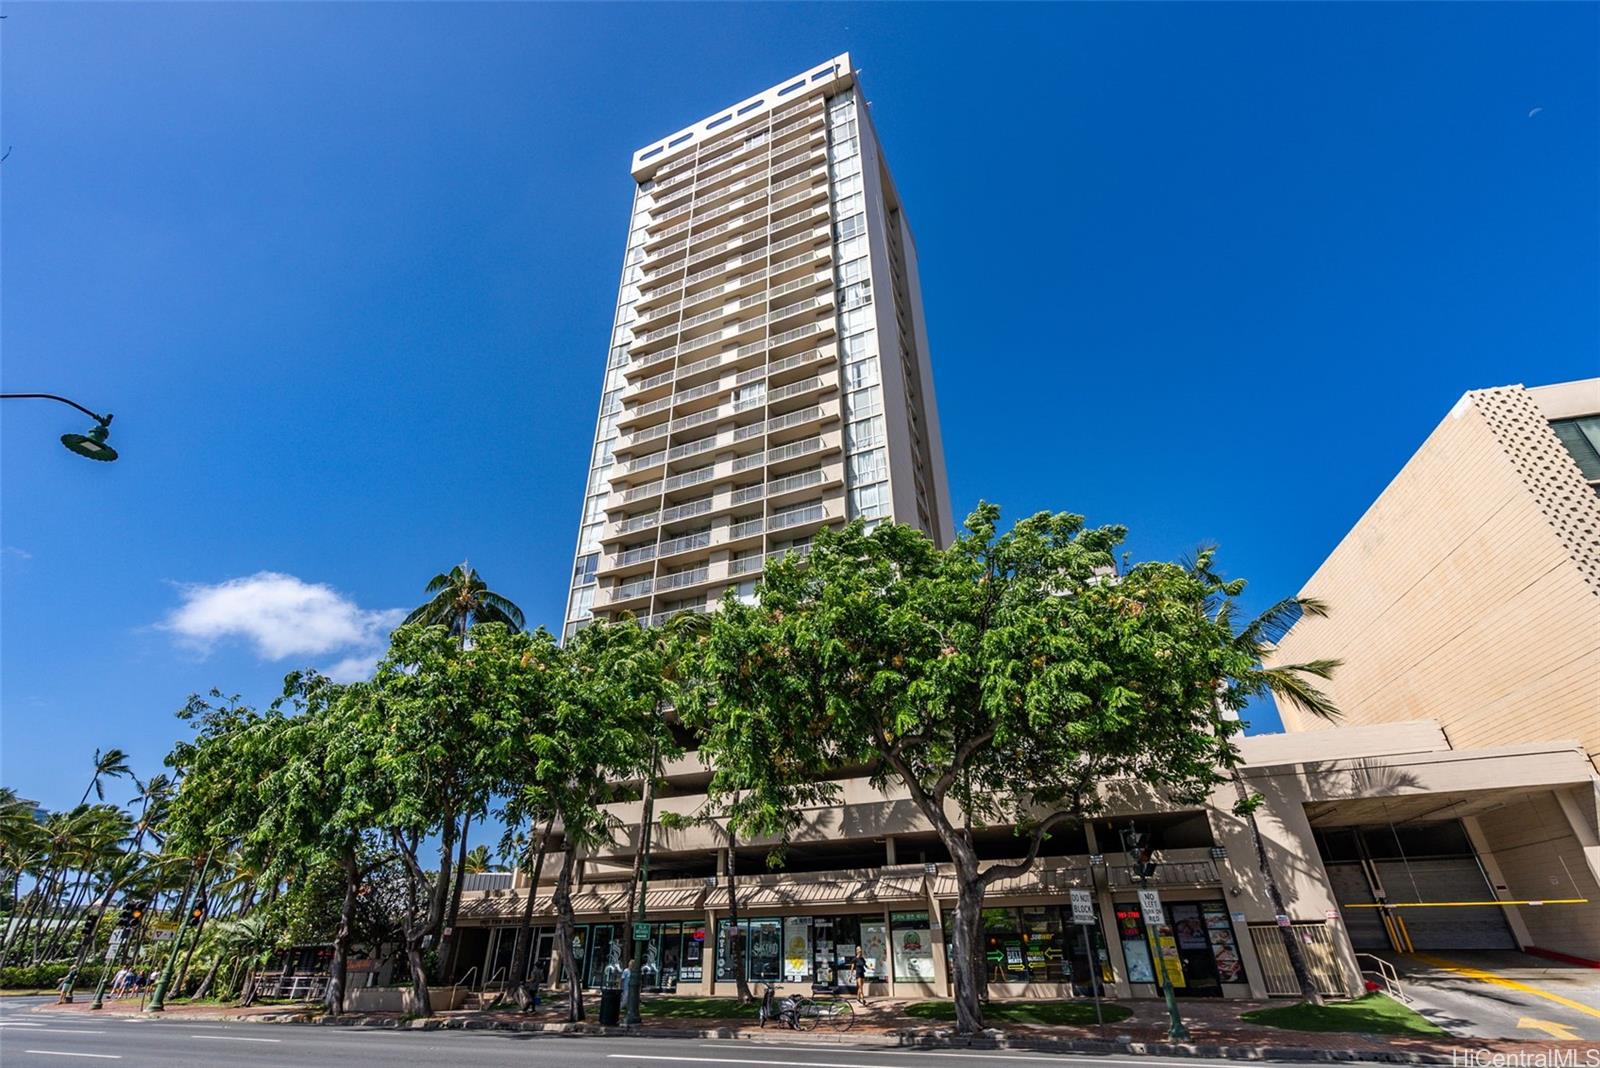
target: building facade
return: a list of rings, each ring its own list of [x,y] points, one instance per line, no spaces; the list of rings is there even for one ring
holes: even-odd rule
[[[640,150],[632,157],[633,204],[567,606],[565,632],[626,613],[652,624],[679,612],[709,612],[729,590],[748,597],[768,557],[804,549],[817,529],[855,519],[890,519],[919,526],[943,544],[953,528],[913,238],[847,55],[841,55]]]
[[[1462,397],[1300,591],[1331,606],[1327,618],[1302,618],[1279,643],[1284,662],[1331,656],[1344,662],[1326,688],[1343,712],[1343,725],[1378,725],[1424,718],[1438,721],[1451,745],[1465,749],[1551,742],[1575,743],[1593,761],[1600,756],[1600,378],[1535,388],[1516,385],[1472,391]],[[1465,823],[1499,900],[1572,903],[1503,906],[1517,945],[1600,960],[1600,824],[1593,780],[1526,796]],[[1289,731],[1316,731],[1330,727],[1293,708],[1279,709]],[[1454,891],[1446,884],[1428,892],[1434,900],[1449,900]],[[1440,906],[1431,922],[1459,911]],[[1362,892],[1382,892],[1377,879]]]

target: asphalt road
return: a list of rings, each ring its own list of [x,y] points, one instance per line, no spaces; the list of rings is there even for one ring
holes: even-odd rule
[[[417,1066],[592,1068],[856,1068],[1004,1068],[1004,1062],[1031,1061],[1054,1065],[1078,1064],[1120,1068],[1203,1068],[1216,1062],[1187,1059],[1076,1056],[1018,1052],[970,1052],[885,1049],[800,1037],[778,1045],[735,1040],[621,1038],[464,1031],[404,1032],[335,1027],[233,1023],[190,1023],[174,1019],[98,1017],[30,1011],[50,999],[6,998],[0,1005],[0,1061],[8,1068],[61,1068],[65,1065],[117,1064],[117,1068],[208,1068],[219,1065],[243,1068],[351,1068],[354,1064],[406,1068]]]
[[[1412,997],[1412,1008],[1457,1036],[1485,1038],[1600,1040],[1600,971],[1507,951],[1440,951],[1407,955],[1384,954],[1399,969],[1405,989]]]

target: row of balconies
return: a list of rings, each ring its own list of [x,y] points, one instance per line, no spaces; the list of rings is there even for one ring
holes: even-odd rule
[[[803,435],[794,432],[837,419],[839,415],[839,400],[831,398],[805,408],[741,426],[720,428],[713,434],[629,460],[622,469],[614,472],[613,477],[641,478],[656,475],[655,468],[722,448],[728,448],[766,436],[768,446],[784,445],[790,442],[770,440],[774,435],[786,438],[796,438]]]
[[[764,395],[722,404],[671,420],[640,429],[619,438],[615,448],[620,451],[637,452],[641,447],[675,434],[714,422],[727,419],[751,410],[833,387],[837,383],[819,376],[767,391]]]
[[[737,416],[742,412],[821,394],[838,386],[837,378],[831,374],[815,374],[810,377],[771,389],[760,397],[752,397],[707,409],[684,419],[698,419],[710,412],[725,417]],[[673,491],[693,482],[683,481],[684,475],[674,475],[662,486],[661,480],[622,488],[615,488],[605,507],[619,507],[650,496],[651,491]],[[638,444],[659,440],[658,427],[651,427],[647,439],[644,432],[629,438],[630,448],[637,448]],[[674,420],[674,424],[661,424],[661,427],[673,426],[675,432],[702,425]],[[723,379],[714,384],[721,390],[733,389],[730,383],[739,379]],[[620,480],[627,477],[620,472],[614,478]],[[767,412],[773,417],[787,412]],[[756,371],[765,371],[764,367]]]
[[[816,180],[825,173],[825,168],[815,167],[807,171],[720,205],[701,218],[692,218],[646,241],[643,246],[648,260],[667,255],[689,243],[709,238],[761,215],[779,211],[810,198],[827,194],[828,186]],[[807,187],[774,199],[779,192],[802,183]],[[735,219],[729,216],[741,210],[746,211],[744,216]],[[680,234],[685,236],[673,241]]]
[[[773,178],[787,173],[796,163],[809,161],[826,147],[826,131],[819,124],[808,133],[779,144],[758,146],[766,150],[735,161],[730,165],[695,171],[692,190],[696,194],[709,196],[714,192],[720,193],[736,180],[746,178],[758,172]],[[668,218],[679,206],[671,199],[664,202],[657,200],[651,208],[653,214],[657,212]],[[678,191],[689,193],[692,187],[686,183]]]
[[[670,262],[661,260],[647,261],[642,285],[655,277],[684,270],[722,255],[732,249],[749,246],[754,242],[776,239],[772,244],[786,240],[782,235],[796,227],[803,226],[814,228],[829,217],[828,200],[821,199],[804,211],[762,227],[737,234],[716,244],[693,252],[685,256],[675,256]]]
[[[709,554],[759,546],[760,540],[768,533],[782,533],[788,537],[802,536],[842,516],[844,509],[842,494],[835,494],[831,502],[822,500],[782,513],[734,521],[729,517],[713,520],[712,529],[672,540],[670,553],[662,552],[660,545],[652,566],[673,556],[704,549]],[[730,573],[728,560],[695,565],[666,574],[639,578],[611,587],[602,586],[595,594],[594,609],[608,611],[634,610],[646,606],[642,603],[654,594],[685,591],[702,586],[724,586],[741,573]],[[602,567],[602,578],[610,574]]]
[[[665,165],[655,173],[655,183],[650,193],[656,207],[670,207],[679,193],[698,184],[692,180],[729,163],[739,163],[744,154],[780,146],[788,135],[809,129],[820,132],[824,129],[822,109],[818,107],[814,113],[772,126],[760,140],[751,140],[751,134],[758,132],[753,128],[736,132],[744,138],[740,143],[718,150],[721,141],[708,142],[693,153]]]
[[[790,268],[808,264],[809,257],[802,255],[774,264],[770,268],[763,265],[743,275],[731,278],[716,286],[698,291],[675,301],[642,311],[633,324],[636,332],[644,333],[664,325],[675,314],[690,310],[718,296],[727,294],[747,284],[759,281],[770,273],[775,277]],[[724,272],[730,265],[720,264],[704,277]],[[679,282],[662,290],[680,288],[683,283]],[[685,280],[691,284],[700,278],[696,276]]]
[[[692,305],[721,293],[732,292],[765,278],[778,279],[785,271],[815,264],[832,256],[832,242],[804,249],[795,255],[775,261],[773,257],[793,247],[818,240],[814,235],[796,235],[743,255],[731,257],[710,267],[668,284],[640,298],[635,307],[662,296],[669,296],[683,289],[714,278],[726,278],[721,283],[687,295],[674,306]],[[746,268],[744,274],[732,275],[740,268]]]
[[[819,94],[793,101],[744,123],[737,123],[698,144],[695,152],[663,164],[655,173],[656,179],[670,178],[695,165],[714,161],[726,150],[740,148],[753,132],[764,129],[775,133],[789,127],[787,119],[798,112],[813,112],[802,117],[802,121],[813,121],[824,116],[823,97]]]
[[[678,240],[652,249],[647,245],[643,265],[647,273],[660,270],[669,257],[678,258],[676,254],[701,242],[755,223],[764,218],[772,218],[790,208],[814,200],[826,201],[828,190],[826,185],[819,184],[770,202],[764,197],[754,198],[763,202],[741,215],[710,226],[711,221],[725,218],[722,214],[714,215],[703,224],[697,223],[693,233]],[[697,252],[691,251],[688,258],[710,254],[711,250],[703,249]]]
[[[814,322],[788,329],[682,366],[675,368],[675,378],[680,381],[705,371],[745,362],[756,356],[776,351],[795,342],[823,332],[831,332],[836,328],[833,315],[824,315]],[[631,374],[654,365],[663,364],[684,354],[684,347],[677,347],[666,356],[653,355],[627,372]],[[832,304],[832,290],[816,300],[824,304]],[[712,341],[726,341],[730,335],[724,334],[713,337]],[[696,343],[691,351],[696,351],[709,345]]]
[[[765,176],[750,178],[725,188],[721,192],[686,203],[682,213],[684,220],[664,229],[657,229],[662,219],[656,218],[646,225],[653,231],[643,244],[648,253],[661,244],[688,230],[691,225],[698,225],[709,219],[715,219],[723,213],[749,205],[768,202],[770,198],[794,186],[815,181],[826,174],[826,167],[819,166],[776,183],[762,180]],[[719,201],[714,210],[706,212],[706,219],[694,219],[697,210]],[[724,199],[727,195],[755,187],[755,192],[731,199]]]
[[[805,277],[791,280],[737,299],[726,300],[723,305],[679,322],[637,336],[630,346],[630,352],[635,355],[641,355],[645,347],[654,342],[678,335],[685,340],[693,340],[699,335],[692,335],[696,328],[757,308],[767,307],[770,311],[781,312],[787,309],[788,305],[771,308],[772,302],[795,293],[832,286],[831,271],[814,272]]]
[[[652,217],[646,226],[652,229],[671,221],[675,230],[688,223],[694,213],[712,210],[719,210],[741,200],[765,197],[799,183],[813,180],[826,173],[826,166],[816,166],[807,171],[774,182],[769,173],[758,173],[733,183],[721,186],[712,192],[680,201],[664,212],[654,207],[647,208]],[[651,237],[650,241],[668,239],[670,235],[664,231]],[[750,198],[737,197],[748,190],[755,190]]]
[[[841,443],[839,432],[832,431],[795,441],[753,454],[720,459],[710,466],[715,473],[706,481],[715,483],[761,465],[749,461],[758,459],[780,464],[839,450]],[[628,540],[642,532],[682,521],[701,513],[694,510],[703,503],[696,501],[661,507],[639,514],[612,519],[609,532],[603,532],[601,540],[607,543]],[[712,448],[725,447],[731,444],[730,435],[723,433],[703,440],[712,444]],[[834,415],[813,416],[813,420],[824,421],[835,417],[837,409],[834,405]],[[701,510],[708,513],[715,507],[708,504]],[[813,413],[817,409],[808,409],[805,414]]]
[[[769,372],[760,367],[744,368],[744,379],[722,377],[688,386],[669,397],[660,397],[652,401],[640,400],[627,406],[618,423],[619,428],[632,433],[633,441],[618,444],[626,452],[640,441],[643,431],[628,429],[678,404],[692,404],[717,395],[719,382],[726,380],[729,387],[751,384],[767,377]],[[762,314],[723,328],[724,333],[712,336],[714,341],[733,342],[761,329],[781,326],[796,316],[819,309],[831,308],[834,301],[833,291],[827,291],[817,296],[786,305],[774,312]],[[722,367],[725,361],[717,359],[702,366],[679,369],[679,377],[687,378],[704,371]],[[759,354],[759,352],[744,353],[731,363]],[[780,337],[789,334],[790,330],[778,330],[772,337]],[[696,344],[689,352],[709,346]],[[741,351],[746,345],[741,345],[732,351]],[[672,404],[658,403],[670,399]]]
[[[819,128],[807,137],[790,142],[749,158],[714,174],[703,174],[694,190],[703,201],[713,201],[727,193],[737,193],[747,188],[752,180],[770,185],[793,176],[797,168],[810,168],[821,160],[826,160],[827,135]],[[651,208],[651,214],[657,214],[664,219],[676,216],[678,204],[665,209]]]
[[[658,527],[700,516],[711,517],[764,500],[779,506],[791,503],[806,491],[837,486],[843,483],[843,465],[836,463],[769,479],[761,483],[736,488],[725,486],[705,498],[661,509],[656,514]],[[622,573],[648,565],[656,560],[704,546],[710,542],[695,545],[683,540],[688,535],[663,540],[654,544],[634,547],[603,556],[598,570],[603,573]],[[720,478],[729,479],[735,474],[724,465],[713,465],[723,467]]]

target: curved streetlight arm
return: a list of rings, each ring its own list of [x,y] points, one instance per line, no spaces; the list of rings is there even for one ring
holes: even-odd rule
[[[57,395],[45,393],[0,393],[0,399],[47,399],[66,404],[93,418],[102,426],[108,426],[114,417],[109,414],[103,416],[67,398]]]

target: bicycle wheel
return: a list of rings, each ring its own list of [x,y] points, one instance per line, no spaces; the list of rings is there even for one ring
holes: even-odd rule
[[[809,1032],[815,1029],[818,1020],[819,1006],[811,999],[802,997],[797,1000],[794,1011],[793,1023],[796,1030]]]
[[[833,1002],[828,1011],[828,1023],[837,1031],[841,1032],[848,1031],[854,1022],[855,1016],[853,1008],[848,1001],[841,1000]]]

